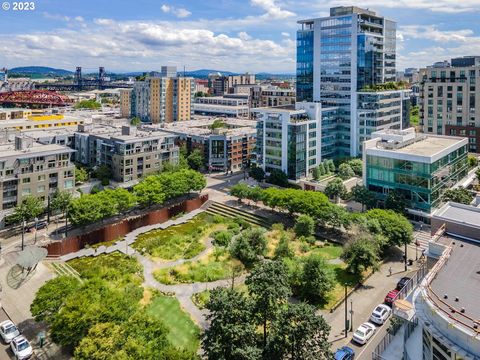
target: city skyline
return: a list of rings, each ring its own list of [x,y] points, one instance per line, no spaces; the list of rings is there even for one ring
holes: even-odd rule
[[[435,2],[405,0],[400,2],[369,0],[363,2],[331,1],[311,4],[305,1],[252,0],[247,3],[232,0],[195,2],[186,0],[182,2],[119,1],[113,6],[108,1],[72,1],[67,8],[55,0],[35,1],[35,11],[10,11],[0,11],[0,41],[2,48],[0,66],[12,67],[34,65],[59,67],[71,70],[78,65],[90,70],[104,65],[108,71],[132,71],[155,70],[162,64],[177,65],[180,69],[184,66],[189,70],[205,68],[239,72],[248,71],[254,72],[295,73],[296,33],[298,20],[328,16],[329,7],[341,5],[353,5],[372,9],[389,19],[397,21],[397,70],[402,70],[406,67],[421,67],[456,56],[480,54],[479,26],[475,21],[475,12],[480,10],[480,1],[476,0],[458,2],[443,0]]]

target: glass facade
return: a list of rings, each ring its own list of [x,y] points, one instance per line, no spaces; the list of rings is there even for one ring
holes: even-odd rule
[[[297,51],[296,72],[297,76],[296,91],[297,101],[313,101],[313,65],[314,34],[313,29],[305,29],[297,32]]]
[[[410,204],[411,209],[429,212],[440,205],[443,192],[465,177],[468,172],[467,146],[465,145],[432,163],[424,163],[412,161],[394,159],[386,157],[367,155],[366,158],[367,164],[366,185],[369,190],[375,192],[380,200],[384,200],[387,196],[389,191],[394,189],[401,193]]]

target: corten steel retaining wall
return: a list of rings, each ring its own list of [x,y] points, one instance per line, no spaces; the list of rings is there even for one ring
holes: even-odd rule
[[[48,256],[53,257],[57,257],[81,250],[87,245],[92,245],[98,243],[111,241],[121,237],[136,229],[141,227],[165,222],[171,218],[183,212],[187,213],[199,208],[208,200],[208,195],[203,195],[193,199],[188,199],[176,204],[133,217],[111,224],[106,225],[102,228],[91,231],[90,232],[51,243],[44,247],[48,250]]]

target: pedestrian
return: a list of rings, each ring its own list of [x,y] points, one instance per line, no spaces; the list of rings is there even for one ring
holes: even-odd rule
[[[389,270],[389,275],[391,278],[392,274],[392,268],[390,265]]]

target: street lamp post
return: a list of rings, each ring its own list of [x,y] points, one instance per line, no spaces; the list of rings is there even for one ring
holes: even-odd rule
[[[405,263],[404,261],[405,265],[405,273],[408,270],[407,265],[407,245],[409,244],[405,243],[405,252],[404,257]]]
[[[47,199],[47,221],[49,224],[50,220],[50,194],[48,194]]]
[[[418,261],[418,249],[419,243],[417,239],[415,240],[416,254],[416,261]]]
[[[39,218],[35,217],[35,225],[34,240],[34,244],[36,244],[37,238],[37,231],[38,223],[38,219]]]
[[[22,217],[22,238],[21,249],[23,252],[24,248],[24,242],[25,230],[26,222]]]
[[[66,208],[65,219],[65,238],[67,237],[68,233],[68,207]]]
[[[353,331],[353,317],[354,313],[353,308],[353,300],[351,300],[350,307],[350,331]]]
[[[345,338],[347,338],[348,334],[348,312],[347,295],[347,284],[345,284],[345,295],[344,299],[345,315]]]

